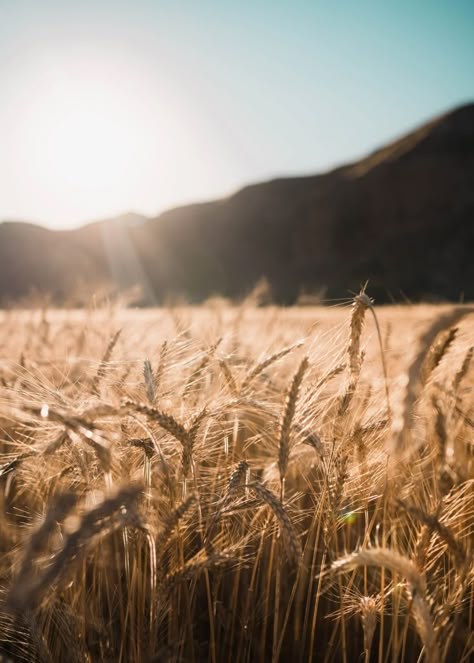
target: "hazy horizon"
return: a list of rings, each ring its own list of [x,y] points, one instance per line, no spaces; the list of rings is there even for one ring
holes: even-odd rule
[[[103,0],[83,3],[20,0],[14,4],[0,3],[0,70],[3,85],[0,94],[0,139],[5,155],[0,165],[0,220],[21,220],[55,228],[67,228],[129,212],[152,216],[172,207],[226,196],[248,184],[281,176],[316,174],[359,158],[435,116],[474,99],[474,75],[468,64],[474,60],[474,7],[470,2],[444,3],[359,3],[339,2],[329,7],[317,2],[273,3],[271,13],[263,3],[186,3],[179,4]]]

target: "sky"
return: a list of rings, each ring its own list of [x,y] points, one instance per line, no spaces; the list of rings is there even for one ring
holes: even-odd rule
[[[250,0],[80,0],[0,0],[0,219],[25,220],[60,229],[131,211],[153,216],[172,206],[229,195],[245,184],[280,176],[318,173],[359,157],[437,114],[474,99],[474,2],[470,0],[352,0],[272,1]]]

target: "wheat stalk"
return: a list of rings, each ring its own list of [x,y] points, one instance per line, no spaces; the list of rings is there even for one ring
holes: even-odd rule
[[[280,474],[280,480],[283,487],[287,471],[290,452],[290,437],[291,427],[295,414],[299,391],[305,373],[309,364],[308,358],[304,357],[299,366],[293,378],[289,389],[287,395],[285,408],[280,428],[279,443],[278,465]]]
[[[290,518],[284,506],[274,493],[269,489],[259,482],[255,481],[243,486],[253,490],[258,498],[268,505],[277,519],[288,559],[298,568],[302,558],[302,551],[300,542]]]
[[[241,388],[241,392],[247,389],[254,380],[265,370],[271,365],[303,345],[303,341],[300,341],[288,347],[276,352],[255,365],[249,372],[242,382]]]
[[[118,340],[121,334],[121,329],[119,329],[110,339],[104,354],[99,365],[97,372],[94,377],[92,382],[91,389],[94,394],[99,395],[99,387],[102,380],[105,375],[106,369]]]
[[[459,370],[456,374],[453,381],[453,391],[457,392],[463,380],[466,376],[469,370],[474,352],[474,346],[471,346],[468,350],[465,355],[461,366]]]
[[[424,645],[426,653],[426,658],[429,663],[438,663],[440,656],[427,597],[426,580],[414,563],[408,558],[393,550],[378,547],[361,549],[335,561],[332,566],[335,571],[350,568],[356,568],[360,566],[371,566],[387,568],[408,580],[408,594],[419,635]]]
[[[150,362],[147,358],[144,363],[143,371],[146,390],[148,401],[153,405],[155,401],[156,397],[156,392],[155,388],[153,372],[152,367]]]
[[[437,317],[420,339],[418,353],[408,369],[408,383],[404,399],[402,415],[394,425],[395,441],[396,449],[400,451],[407,446],[412,430],[416,403],[424,387],[434,368],[438,365],[454,339],[454,325],[468,315],[474,312],[474,307],[463,306],[454,308],[450,311]],[[443,331],[448,333],[443,341],[439,344],[434,343],[437,337]]]
[[[23,609],[27,606],[36,604],[41,598],[46,589],[57,582],[68,566],[77,558],[81,551],[90,541],[94,537],[110,526],[112,517],[119,513],[122,523],[136,519],[134,509],[137,501],[142,492],[142,487],[138,484],[131,484],[121,488],[113,495],[105,499],[83,515],[76,529],[66,536],[63,546],[54,557],[37,581],[26,584],[15,583],[9,593],[9,604],[17,610]],[[38,532],[34,539],[36,544],[39,544],[39,539],[44,537],[44,529],[52,525],[49,519],[43,530]],[[66,506],[70,507],[71,499]]]
[[[233,396],[237,396],[239,391],[234,377],[231,369],[228,363],[224,358],[219,358],[219,365],[224,376],[227,385],[230,392]]]

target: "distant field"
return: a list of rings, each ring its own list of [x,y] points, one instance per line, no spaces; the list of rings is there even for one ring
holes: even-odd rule
[[[59,310],[15,310],[0,312],[0,653],[14,661],[215,661],[410,661],[469,661],[474,654],[474,570],[472,546],[474,529],[474,306],[375,307],[364,295],[342,306],[321,308],[231,307],[218,301],[202,308]]]

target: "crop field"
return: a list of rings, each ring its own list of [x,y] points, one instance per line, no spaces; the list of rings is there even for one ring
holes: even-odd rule
[[[474,655],[474,349],[474,308],[462,305],[377,307],[364,292],[340,305],[325,307],[257,307],[251,299],[236,307],[216,299],[203,306],[137,310],[112,305],[81,310],[7,310],[0,313],[0,657],[2,661],[146,663],[208,661],[212,663],[398,661],[469,662]]]

